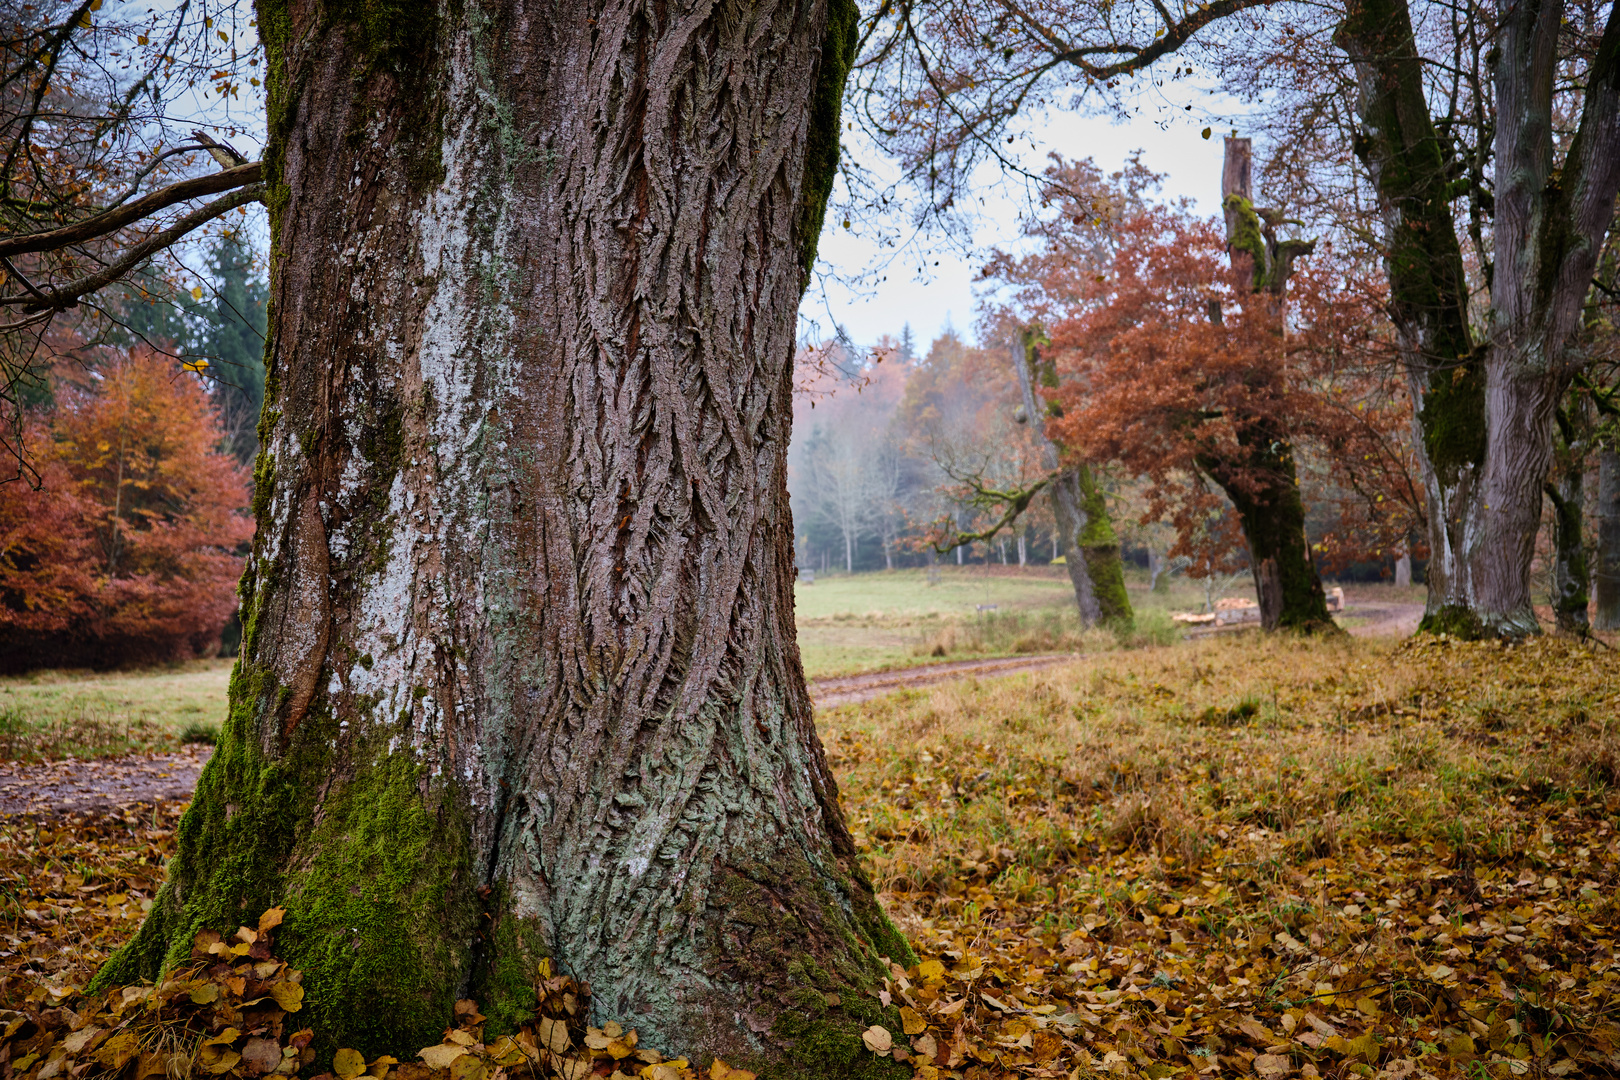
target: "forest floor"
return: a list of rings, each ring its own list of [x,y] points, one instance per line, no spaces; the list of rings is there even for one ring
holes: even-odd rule
[[[1388,1077],[1620,1076],[1620,664],[1609,649],[1546,638],[1516,647],[1374,637],[1305,640],[1244,634],[1063,657],[1032,673],[956,666],[947,682],[893,688],[873,700],[837,705],[826,680],[817,719],[866,868],[920,963],[893,973],[884,992],[903,1009],[898,1028],[868,1041],[926,1078],[1142,1076]],[[76,1076],[68,1028],[90,1013],[57,1008],[137,926],[159,883],[183,801],[161,799],[68,814],[14,814],[0,819],[0,1002],[64,1026],[17,1077]],[[616,1030],[604,1028],[560,1072],[609,1068]],[[204,1069],[253,1073],[227,1044],[185,1050]],[[634,1067],[652,1078],[692,1077],[691,1063],[657,1063],[649,1050]],[[431,1080],[423,1066],[393,1079]]]

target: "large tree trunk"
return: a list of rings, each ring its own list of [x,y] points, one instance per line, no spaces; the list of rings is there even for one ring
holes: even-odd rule
[[[1620,450],[1609,448],[1599,452],[1599,475],[1596,512],[1597,524],[1597,542],[1594,573],[1595,610],[1593,614],[1593,628],[1607,631],[1620,630]]]
[[[667,1052],[713,1053],[797,1076],[869,1075],[883,1065],[860,1047],[882,955],[908,955],[862,877],[812,719],[794,639],[792,531],[785,480],[796,309],[836,162],[839,96],[857,19],[848,0],[779,0],[750,5],[608,3],[535,9],[493,0],[347,22],[347,10],[262,3],[260,21],[269,51],[274,324],[268,351],[271,386],[257,479],[258,540],[243,583],[245,639],[220,744],[202,776],[165,887],[137,938],[101,971],[99,984],[152,975],[186,955],[199,928],[231,929],[275,903],[287,909],[280,947],[304,974],[310,1020],[325,1040],[405,1056],[439,1038],[458,996],[475,996],[498,1029],[525,1014],[539,958],[590,982],[595,1016],[616,1018]]]
[[[1223,489],[1237,511],[1249,550],[1264,630],[1290,629],[1311,632],[1337,629],[1328,610],[1320,577],[1310,556],[1305,533],[1305,517],[1292,452],[1281,432],[1256,422],[1239,428],[1239,443],[1248,453],[1240,462],[1208,455],[1199,455],[1197,465]]]
[[[1105,499],[1087,463],[1083,461],[1063,469],[1049,486],[1049,496],[1055,522],[1054,559],[1062,554],[1074,591],[1083,627],[1101,624],[1127,629],[1134,625],[1134,615],[1124,584],[1119,542],[1112,526]],[[1040,418],[1059,415],[1052,403],[1038,401],[1034,385],[1057,386],[1055,364],[1040,362],[1034,334],[1023,330],[1012,339],[1012,357],[1028,419],[1033,424],[1047,470],[1059,470],[1063,449],[1048,437]]]
[[[1426,572],[1430,600],[1422,628],[1470,635],[1521,636],[1538,630],[1531,606],[1530,570],[1551,446],[1552,411],[1579,360],[1567,349],[1620,185],[1620,22],[1613,11],[1588,78],[1576,135],[1554,180],[1551,102],[1563,3],[1504,4],[1496,61],[1494,260],[1488,271],[1493,309],[1489,339],[1477,347],[1467,323],[1468,289],[1450,207],[1458,167],[1439,138],[1426,99],[1406,0],[1354,0],[1334,38],[1355,64],[1360,91],[1357,152],[1369,169],[1381,205],[1392,311],[1412,392],[1429,504],[1431,556]]]
[[[1263,413],[1232,417],[1239,449],[1233,457],[1204,452],[1196,458],[1199,467],[1221,486],[1237,510],[1249,549],[1263,628],[1271,632],[1283,628],[1312,632],[1335,629],[1305,535],[1305,517],[1289,433]],[[1254,306],[1262,309],[1280,345],[1286,325],[1284,298],[1295,258],[1314,251],[1315,242],[1278,240],[1273,222],[1282,215],[1256,210],[1251,200],[1251,144],[1249,139],[1227,138],[1222,179],[1222,196],[1232,268],[1250,281]],[[1256,372],[1256,391],[1262,388],[1269,373]],[[1218,306],[1210,314],[1219,323]]]

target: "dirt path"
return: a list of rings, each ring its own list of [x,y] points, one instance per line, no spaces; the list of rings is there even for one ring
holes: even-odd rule
[[[1346,606],[1345,616],[1368,619],[1368,622],[1350,628],[1349,634],[1360,637],[1409,636],[1416,632],[1425,610],[1424,604],[1363,602],[1350,601]]]
[[[190,745],[174,753],[91,760],[72,759],[35,764],[0,763],[0,815],[31,813],[54,815],[83,810],[110,811],[129,804],[188,799],[212,747]],[[1039,670],[1076,659],[1074,654],[1062,653],[979,660],[962,660],[811,682],[808,689],[817,709],[863,702],[899,690],[925,687],[957,678],[1006,676]],[[1345,614],[1369,620],[1349,630],[1355,636],[1392,636],[1413,634],[1424,611],[1422,604],[1384,603],[1351,603]]]
[[[997,659],[956,661],[841,678],[817,680],[808,684],[812,702],[818,707],[833,707],[866,701],[900,689],[919,688],[956,678],[1012,675],[1037,670],[1075,659],[1075,654],[1041,654]]]
[[[0,762],[0,815],[25,813],[58,814],[89,810],[106,812],[130,804],[190,799],[202,766],[212,752],[212,746],[192,745],[173,753],[87,760],[71,759],[32,764]]]

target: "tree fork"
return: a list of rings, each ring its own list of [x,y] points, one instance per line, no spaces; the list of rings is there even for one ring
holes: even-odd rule
[[[310,1021],[326,1043],[406,1057],[439,1038],[457,996],[476,996],[496,1032],[525,1015],[540,958],[591,983],[593,1015],[639,1028],[645,1044],[791,1077],[909,1075],[909,1068],[864,1050],[859,1033],[884,1014],[869,990],[889,959],[912,960],[862,875],[813,723],[792,628],[793,536],[785,484],[795,318],[837,162],[840,92],[854,52],[857,12],[849,0],[660,6],[624,2],[532,12],[511,2],[302,6],[260,0],[270,79],[265,177],[273,227],[272,313],[255,503],[260,528],[242,585],[244,637],[223,734],[181,827],[168,881],[140,933],[98,973],[98,987],[155,975],[185,956],[198,929],[230,930],[275,903],[288,909],[278,945],[304,976]]]

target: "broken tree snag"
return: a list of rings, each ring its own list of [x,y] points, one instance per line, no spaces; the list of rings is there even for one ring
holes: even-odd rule
[[[872,993],[890,958],[912,962],[862,874],[814,726],[794,637],[792,525],[785,483],[796,315],[837,162],[840,96],[858,30],[851,0],[643,6],[410,3],[380,22],[353,5],[261,2],[260,19],[270,57],[268,183],[274,253],[264,448],[257,470],[258,541],[243,583],[244,641],[226,726],[182,827],[168,885],[138,937],[99,974],[100,985],[159,975],[204,927],[228,931],[272,905],[286,908],[279,948],[304,975],[306,1023],[335,1044],[406,1058],[440,1038],[458,996],[475,998],[497,1034],[532,1011],[538,961],[590,983],[594,1018],[636,1028],[648,1045],[787,1077],[910,1075],[910,1067],[864,1049],[861,1032],[898,1022]]]
[[[1231,415],[1236,447],[1223,452],[1211,450],[1197,456],[1198,467],[1222,488],[1237,511],[1249,552],[1263,626],[1267,631],[1286,628],[1311,632],[1335,629],[1305,534],[1305,518],[1290,435],[1275,418],[1259,413]],[[1226,138],[1222,190],[1230,260],[1243,309],[1233,317],[1258,322],[1281,350],[1286,324],[1286,287],[1295,259],[1313,251],[1315,242],[1279,239],[1277,229],[1290,221],[1279,211],[1255,208],[1252,199],[1252,145],[1250,139]],[[1253,386],[1280,392],[1280,375],[1263,360],[1252,372]],[[1226,325],[1218,300],[1207,305],[1212,324]]]

